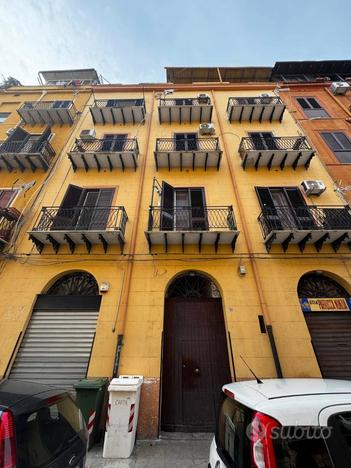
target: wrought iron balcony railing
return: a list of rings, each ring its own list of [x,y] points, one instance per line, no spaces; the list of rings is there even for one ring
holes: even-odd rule
[[[290,243],[298,243],[302,252],[307,242],[314,243],[319,251],[324,242],[332,244],[335,251],[339,248],[341,243],[345,242],[349,242],[349,235],[351,235],[351,209],[346,206],[303,206],[294,208],[283,206],[272,208],[264,208],[258,218],[263,234],[264,238],[269,240],[269,249],[273,243],[281,243],[285,251]]]
[[[157,138],[156,143],[156,152],[207,152],[220,151],[219,139],[216,137],[211,137],[207,138],[186,139],[166,138]]]
[[[118,152],[116,153],[130,152],[135,153],[137,156],[139,153],[138,143],[136,138],[117,140],[119,139],[110,139],[107,138],[103,139],[96,139],[88,140],[76,139],[75,143],[71,151],[71,152],[88,153],[107,153]]]
[[[95,100],[94,105],[91,107],[97,107],[104,108],[102,107],[115,108],[136,107],[145,107],[145,103],[144,99],[102,99],[98,100]]]
[[[148,231],[199,231],[224,230],[233,231],[237,230],[232,206],[220,207],[179,207],[172,209],[163,209],[159,207],[151,206],[149,210],[149,214]]]
[[[51,101],[25,102],[21,107],[21,109],[34,110],[38,110],[59,109],[74,109],[75,113],[76,112],[75,105],[74,107],[73,101],[68,100],[64,101],[59,100],[57,101]]]
[[[148,229],[145,233],[148,242],[150,253],[152,250],[152,245],[163,245],[167,253],[168,245],[181,245],[183,253],[186,245],[197,245],[200,253],[203,245],[213,245],[217,253],[219,245],[230,246],[234,253],[235,246],[239,233],[237,229],[232,206],[202,207],[177,207],[172,209],[150,206],[149,211]]]
[[[206,106],[211,105],[211,101],[209,97],[207,98],[175,98],[177,99],[171,98],[160,98],[159,101],[159,105],[162,107],[184,106]]]
[[[124,236],[126,224],[128,218],[124,207],[120,206],[110,207],[78,207],[66,209],[59,207],[43,207],[35,225],[33,231],[102,231],[119,230]]]
[[[26,169],[26,164],[29,164],[33,171],[38,166],[35,162],[37,156],[40,156],[39,160],[39,164],[46,170],[55,154],[55,152],[48,140],[39,142],[30,138],[26,138],[25,140],[17,141],[0,141],[0,158],[11,172],[14,169],[18,166],[22,170]]]
[[[284,105],[283,101],[279,97],[271,96],[259,96],[255,97],[229,97],[227,107],[227,112],[232,106],[261,105]]]
[[[294,137],[284,137],[260,138],[246,137],[242,138],[238,152],[274,150],[291,151],[312,150],[312,148],[307,141],[306,137],[300,136]]]
[[[304,166],[307,170],[315,153],[314,149],[310,145],[305,136],[295,136],[293,137],[270,137],[266,138],[246,137],[242,138],[239,148],[239,153],[242,160],[242,166],[245,170],[248,167],[255,167],[256,171],[260,167],[266,167],[270,170],[272,166],[279,167],[282,171],[286,165],[295,169],[299,166]]]
[[[72,124],[77,114],[76,108],[71,100],[58,100],[54,101],[50,101],[26,102],[18,109],[18,113],[24,122],[32,125],[41,124]]]
[[[101,99],[95,101],[90,110],[94,124],[116,124],[116,123],[125,125],[127,123],[143,123],[145,120],[146,111],[144,99]]]

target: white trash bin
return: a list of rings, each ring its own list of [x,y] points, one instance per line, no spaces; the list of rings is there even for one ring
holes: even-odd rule
[[[108,416],[106,426],[103,450],[103,458],[126,458],[130,457],[134,447],[138,417],[140,397],[141,386],[143,382],[143,376],[135,376],[121,375],[120,377],[112,379],[108,388],[109,394]]]

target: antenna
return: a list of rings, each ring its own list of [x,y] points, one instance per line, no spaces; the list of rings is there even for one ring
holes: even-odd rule
[[[242,356],[241,354],[240,357],[253,376],[255,377],[256,381],[258,384],[262,384],[263,382],[257,377],[253,371],[246,362]]]

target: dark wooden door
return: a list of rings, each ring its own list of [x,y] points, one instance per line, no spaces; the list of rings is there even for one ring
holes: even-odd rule
[[[311,336],[312,344],[319,364],[322,375],[325,378],[351,379],[351,312],[312,312],[304,314]]]
[[[172,298],[165,300],[164,339],[163,352],[162,397],[161,428],[166,431],[195,432],[211,432],[215,430],[217,416],[221,399],[221,387],[231,380],[226,337],[221,299]]]

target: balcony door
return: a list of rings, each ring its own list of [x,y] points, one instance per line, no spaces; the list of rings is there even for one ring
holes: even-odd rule
[[[306,203],[300,191],[297,187],[256,187],[256,191],[260,204],[265,216],[265,219],[269,222],[271,229],[289,229],[293,228],[302,229],[310,229],[314,224],[314,220]]]
[[[189,231],[208,230],[208,226],[206,210],[205,194],[203,188],[175,188],[163,181],[162,186],[161,211],[161,230],[170,230]]]
[[[124,149],[126,140],[127,140],[127,134],[106,134],[103,139],[102,150],[107,152],[112,151],[116,151],[116,152],[125,150]]]
[[[176,151],[196,151],[198,147],[197,137],[198,139],[197,133],[175,133],[174,137],[175,139],[175,147]]]
[[[114,193],[115,189],[111,188],[102,189],[100,188],[83,188],[73,185],[69,185],[66,193],[55,218],[52,224],[52,230],[76,229],[81,230],[104,230],[107,225]]]
[[[252,138],[254,149],[259,150],[272,150],[277,149],[277,146],[275,142],[273,133],[271,132],[250,132],[249,135]]]

